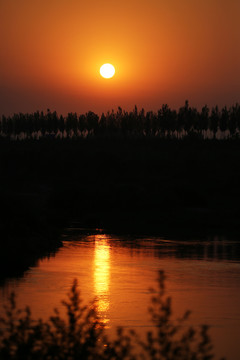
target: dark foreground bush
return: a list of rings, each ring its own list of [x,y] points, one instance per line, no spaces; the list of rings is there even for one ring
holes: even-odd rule
[[[145,339],[141,337],[133,330],[127,332],[122,328],[118,329],[114,340],[110,340],[105,334],[104,327],[96,313],[94,302],[87,306],[83,306],[77,286],[77,280],[74,281],[67,300],[62,302],[66,309],[67,316],[62,319],[57,309],[47,322],[32,319],[30,309],[17,310],[14,293],[11,295],[9,304],[6,308],[5,317],[0,319],[1,328],[0,333],[0,359],[47,359],[51,360],[100,359],[127,359],[132,360],[136,359],[165,360],[208,360],[213,359],[212,346],[208,333],[208,327],[204,325],[197,329],[185,325],[189,315],[187,311],[182,318],[176,321],[172,316],[171,298],[165,295],[165,274],[160,270],[157,290],[151,290],[152,296],[150,311],[152,321],[154,325],[154,330],[147,333]]]

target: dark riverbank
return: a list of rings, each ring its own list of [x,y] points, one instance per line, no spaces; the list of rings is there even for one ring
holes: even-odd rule
[[[203,140],[190,137],[184,140],[117,138],[98,138],[63,140],[51,139],[16,141],[0,140],[1,229],[1,279],[13,275],[33,264],[39,257],[45,256],[62,244],[59,236],[62,230],[74,218],[84,227],[103,228],[116,233],[156,233],[160,234],[184,232],[209,233],[240,232],[240,140]]]

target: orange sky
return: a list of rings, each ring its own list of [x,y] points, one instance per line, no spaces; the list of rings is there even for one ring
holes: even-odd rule
[[[120,107],[131,111],[135,104],[146,109],[158,110],[164,102],[177,109],[187,98],[193,106],[201,107],[206,103],[211,106],[216,104],[229,106],[240,100],[240,0],[234,0],[110,0],[0,0],[0,114],[11,114],[15,112],[29,112],[50,109],[65,114],[70,111],[81,113],[91,110],[99,113]],[[108,80],[101,78],[99,68],[104,62],[111,62],[116,68],[115,78]]]

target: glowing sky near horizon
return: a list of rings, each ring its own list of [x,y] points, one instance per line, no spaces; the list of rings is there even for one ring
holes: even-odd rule
[[[158,110],[164,102],[177,109],[187,98],[191,105],[200,107],[206,104],[224,106],[240,102],[240,1],[236,0],[164,0],[120,0],[112,1],[84,0],[0,0],[0,114],[11,114],[15,112],[30,112],[49,108],[63,114],[71,111],[81,113],[91,110],[99,113],[119,107],[132,110],[135,104],[146,109]],[[104,62],[113,64],[117,72],[110,82],[100,76],[99,69]]]

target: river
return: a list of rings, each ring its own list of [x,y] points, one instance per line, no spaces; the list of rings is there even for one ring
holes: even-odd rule
[[[0,295],[0,308],[4,304],[10,292],[14,290],[17,296],[17,302],[20,307],[30,304],[34,318],[48,318],[52,313],[53,308],[57,307],[62,311],[61,300],[65,298],[74,278],[78,281],[84,303],[89,303],[94,297],[97,301],[97,310],[109,333],[113,333],[118,325],[134,329],[142,333],[152,326],[147,309],[150,303],[150,287],[156,288],[156,282],[158,270],[163,269],[167,277],[166,284],[167,293],[173,298],[173,313],[175,317],[182,315],[187,309],[192,311],[190,323],[195,326],[202,324],[207,324],[211,326],[210,332],[214,345],[215,353],[218,357],[225,356],[230,360],[239,360],[240,344],[240,240],[215,237],[204,238],[178,239],[155,237],[114,236],[102,233],[86,235],[79,229],[72,228],[67,230],[63,236],[63,246],[54,254],[39,261],[37,265],[29,269],[21,279],[9,280],[1,290]]]

